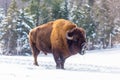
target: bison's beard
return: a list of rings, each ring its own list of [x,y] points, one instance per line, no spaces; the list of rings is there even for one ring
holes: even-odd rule
[[[77,46],[74,44],[72,44],[69,48],[71,55],[73,55],[79,53],[80,55],[84,55],[85,53],[86,48],[86,44],[85,44],[81,47]]]
[[[82,44],[82,48],[79,53],[82,55],[84,55],[86,50],[87,45],[88,44],[84,43]]]

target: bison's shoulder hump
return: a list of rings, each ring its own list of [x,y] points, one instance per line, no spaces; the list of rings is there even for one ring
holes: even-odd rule
[[[59,30],[66,30],[64,31],[72,29],[76,27],[76,24],[75,24],[68,20],[63,19],[59,19],[55,21],[54,20],[53,28],[55,28]]]

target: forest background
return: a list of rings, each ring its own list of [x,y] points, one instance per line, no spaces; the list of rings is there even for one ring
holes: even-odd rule
[[[0,0],[0,54],[9,55],[30,55],[31,53],[31,51],[29,45],[28,38],[27,36],[30,30],[31,29],[37,26],[45,23],[49,21],[54,20],[61,18],[69,20],[73,22],[79,26],[79,27],[83,27],[86,31],[86,33],[88,45],[87,49],[89,50],[98,49],[103,49],[115,47],[119,46],[120,40],[120,0]]]

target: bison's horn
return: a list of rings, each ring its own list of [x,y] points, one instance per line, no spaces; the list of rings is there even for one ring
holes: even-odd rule
[[[69,32],[66,33],[66,38],[70,40],[73,40],[73,37],[71,37],[67,34],[69,34]]]

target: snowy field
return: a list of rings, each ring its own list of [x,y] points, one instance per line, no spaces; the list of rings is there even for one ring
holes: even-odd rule
[[[59,70],[55,69],[55,63],[53,58],[52,55],[46,55],[48,56],[40,55],[39,54],[38,61],[40,66],[38,67],[32,65],[33,61],[33,57],[31,56],[0,56],[0,80],[120,80],[120,48],[116,48],[116,49],[97,50],[91,51],[87,51],[85,55],[79,55],[79,54],[72,56],[66,60],[65,66],[65,70]]]

